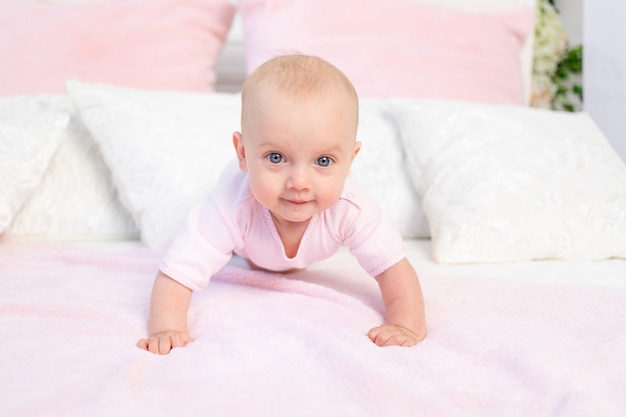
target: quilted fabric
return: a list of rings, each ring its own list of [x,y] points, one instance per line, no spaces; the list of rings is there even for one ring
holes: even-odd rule
[[[626,256],[626,167],[589,116],[585,113],[573,114],[514,106],[501,106],[439,101],[399,101],[394,101],[394,110],[405,147],[414,184],[422,197],[433,240],[433,255],[437,261],[447,263],[520,261],[536,259],[557,258],[571,260],[593,260]]]
[[[357,138],[362,144],[361,150],[354,160],[350,176],[356,181],[364,186],[380,204],[394,227],[399,231],[404,238],[426,238],[430,236],[427,221],[422,207],[421,200],[410,179],[404,152],[400,138],[392,116],[389,112],[388,102],[384,100],[367,99],[361,100]]]
[[[15,97],[0,97],[0,159],[0,232],[4,231],[11,222],[14,216],[31,195],[41,180],[62,138],[62,133],[69,121],[69,114],[49,105],[47,97],[43,96],[34,97],[22,96]]]
[[[98,145],[105,162],[111,171],[111,177],[119,193],[121,202],[130,212],[139,228],[142,241],[152,247],[167,247],[178,233],[191,207],[205,197],[214,187],[224,166],[236,156],[232,144],[232,134],[240,125],[240,99],[238,94],[207,94],[166,91],[147,91],[106,85],[75,82],[68,82],[67,88],[85,124]]]
[[[55,240],[74,240],[130,239],[138,237],[138,230],[130,214],[120,203],[117,192],[111,180],[111,173],[104,164],[98,148],[87,130],[78,117],[70,98],[66,96],[53,96],[39,99],[51,108],[66,112],[70,115],[69,125],[61,133],[62,140],[50,162],[46,172],[30,198],[16,215],[7,232],[21,238]]]

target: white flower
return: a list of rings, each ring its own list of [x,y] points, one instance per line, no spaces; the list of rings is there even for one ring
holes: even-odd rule
[[[533,76],[531,105],[538,107],[551,107],[545,103],[548,100],[552,101],[556,88],[551,81],[555,74],[558,65],[567,51],[568,47],[568,40],[567,35],[561,23],[558,13],[552,5],[546,0],[538,0],[536,6],[533,59]]]
[[[548,75],[535,75],[532,80],[531,99],[532,106],[536,107],[549,109],[554,98],[554,95],[556,91],[556,87]]]

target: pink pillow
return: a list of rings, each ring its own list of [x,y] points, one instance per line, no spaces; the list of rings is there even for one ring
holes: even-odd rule
[[[34,0],[3,0],[0,6],[0,94],[64,93],[64,80],[71,78],[92,82],[102,82],[149,89],[173,89],[193,91],[213,91],[215,76],[214,68],[231,25],[235,10],[231,0],[109,0],[93,2],[52,4]]]
[[[361,97],[378,98],[402,97],[452,99],[498,103],[525,104],[525,99],[521,55],[522,48],[532,26],[533,7],[525,7],[502,13],[469,13],[436,6],[400,0],[241,0],[240,5],[246,45],[247,71],[251,72],[264,61],[276,55],[295,52],[316,55],[326,59],[344,71],[354,84]]]

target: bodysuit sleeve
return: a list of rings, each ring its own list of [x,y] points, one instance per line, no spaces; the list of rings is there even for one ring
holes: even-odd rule
[[[235,222],[226,214],[216,198],[210,198],[204,202],[197,205],[190,211],[185,225],[164,257],[160,266],[161,271],[176,281],[193,290],[200,290],[206,286],[214,274],[218,271],[231,259],[234,248],[241,245],[241,240]]]
[[[344,242],[366,272],[375,277],[382,273],[405,257],[404,243],[398,231],[393,228],[381,207],[375,199],[356,184],[352,184],[351,191],[345,194],[345,204],[349,203],[352,207],[350,208],[352,220],[346,224],[344,235]]]

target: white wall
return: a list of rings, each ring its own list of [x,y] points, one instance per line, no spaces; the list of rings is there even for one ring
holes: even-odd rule
[[[583,0],[556,0],[555,4],[560,14],[561,21],[570,39],[570,45],[580,45],[583,41]],[[591,2],[596,0],[587,0]]]
[[[583,7],[583,18],[584,50],[583,65],[584,95],[585,110],[593,117],[625,162],[626,160],[626,28],[624,24],[626,14],[626,3],[622,0],[585,0]]]
[[[584,44],[583,69],[584,108],[593,118],[626,163],[626,27],[624,23],[626,16],[626,2],[622,0],[555,0],[556,5],[559,10],[563,24],[570,38],[570,45]]]

